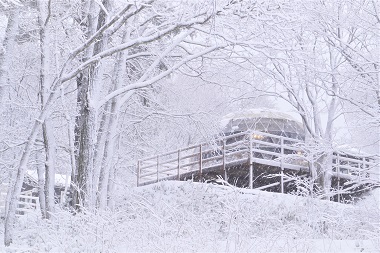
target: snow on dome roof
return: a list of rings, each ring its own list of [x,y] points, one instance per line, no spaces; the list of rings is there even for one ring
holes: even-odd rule
[[[224,127],[228,124],[231,119],[237,119],[256,118],[269,118],[284,119],[294,121],[299,123],[302,124],[301,121],[292,116],[287,113],[282,112],[277,110],[266,108],[256,108],[254,109],[247,109],[237,112],[230,113],[222,117],[221,124],[222,127]]]

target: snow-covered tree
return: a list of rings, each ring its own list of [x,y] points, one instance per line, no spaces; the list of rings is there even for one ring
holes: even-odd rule
[[[236,6],[233,2],[215,7],[212,0],[204,2],[162,1],[147,0],[128,3],[113,1],[76,1],[54,5],[50,2],[40,1],[29,17],[35,25],[39,35],[37,40],[33,39],[31,44],[39,48],[38,80],[34,88],[39,87],[40,103],[40,112],[30,130],[19,163],[14,183],[9,192],[10,202],[5,224],[5,245],[12,243],[12,230],[17,202],[26,170],[37,138],[42,128],[46,159],[45,181],[46,217],[52,211],[54,167],[56,158],[55,139],[50,122],[51,117],[58,108],[59,97],[61,96],[63,106],[77,102],[79,114],[76,116],[74,134],[70,128],[70,114],[64,107],[60,117],[68,120],[69,131],[68,138],[76,137],[67,144],[73,170],[74,206],[80,209],[83,207],[92,209],[98,206],[103,209],[107,204],[108,189],[112,188],[110,178],[114,177],[114,169],[112,165],[112,156],[120,108],[132,97],[138,95],[136,91],[141,91],[150,87],[191,61],[198,60],[207,55],[218,50],[230,51],[232,47],[219,32],[215,24],[217,17],[225,15],[231,6]],[[77,90],[77,97],[69,96],[72,88]]]

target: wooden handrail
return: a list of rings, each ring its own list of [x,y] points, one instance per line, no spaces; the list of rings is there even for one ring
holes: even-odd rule
[[[164,179],[175,176],[179,181],[181,173],[185,173],[197,171],[201,174],[204,169],[216,164],[222,165],[225,171],[226,164],[230,164],[231,162],[249,160],[249,164],[256,162],[264,162],[262,158],[252,156],[253,153],[258,153],[275,156],[279,167],[283,168],[284,166],[291,167],[292,163],[284,162],[283,158],[295,156],[302,158],[303,150],[296,145],[303,143],[302,140],[252,130],[247,131],[225,136],[214,140],[212,144],[205,142],[195,145],[191,145],[180,149],[153,156],[139,160],[137,171],[138,177],[137,181],[138,185],[144,185],[148,177],[156,175],[156,180],[150,180],[157,182]],[[333,161],[332,164],[337,170],[339,177],[343,174],[348,175],[343,171],[348,170],[349,174],[371,173],[370,168],[378,165],[373,159],[365,157],[361,157],[357,159],[350,157],[346,157],[335,151],[332,156]],[[258,139],[253,136],[256,134],[260,136],[275,138],[279,140],[274,143],[265,139]],[[295,154],[295,152],[301,152],[301,155]],[[233,139],[232,143],[226,143]],[[145,177],[145,182],[141,181]],[[230,158],[236,156],[236,159]]]
[[[361,156],[360,159],[355,159],[346,157],[339,155],[332,155],[332,158],[339,158],[340,161],[346,161],[358,163],[362,164],[365,163],[363,164],[374,165],[378,165],[377,163],[369,161],[364,160],[363,161]]]

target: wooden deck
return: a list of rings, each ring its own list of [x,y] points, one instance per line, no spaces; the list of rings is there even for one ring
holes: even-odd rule
[[[314,165],[307,160],[303,147],[305,142],[299,140],[257,131],[247,131],[217,139],[212,143],[201,143],[163,154],[139,160],[137,166],[137,186],[141,186],[154,183],[165,180],[180,180],[194,176],[204,175],[213,171],[225,172],[231,167],[244,164],[248,166],[249,188],[253,189],[253,177],[255,165],[264,165],[279,168],[281,181],[281,190],[283,193],[284,173],[286,170],[310,173],[310,167]],[[354,181],[358,181],[371,184],[379,184],[380,180],[379,169],[379,165],[374,159],[362,156],[349,156],[334,152],[332,158],[333,172],[333,177]],[[260,187],[261,190],[266,187]]]

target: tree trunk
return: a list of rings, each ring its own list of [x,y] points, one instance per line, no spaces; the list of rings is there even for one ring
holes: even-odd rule
[[[43,124],[42,129],[43,127],[43,135],[45,151],[46,158],[45,167],[45,191],[46,213],[46,218],[49,219],[51,218],[51,213],[54,212],[54,201],[55,195],[54,197],[55,190],[54,192],[55,180],[55,156],[56,148],[51,121],[47,119]]]
[[[45,190],[44,192],[45,186],[45,182],[44,171],[45,167],[44,166],[40,166],[40,164],[37,164],[38,183],[38,195],[40,204],[41,214],[43,219],[47,218],[46,217],[46,203]],[[39,151],[38,154],[36,155],[39,155]],[[45,160],[44,158],[43,160]]]
[[[99,182],[99,189],[97,201],[100,209],[104,209],[107,205],[107,198],[109,190],[110,171],[115,171],[112,167],[112,155],[114,149],[118,118],[119,111],[121,104],[121,98],[117,97],[112,100],[111,105],[110,113],[107,127],[106,140],[104,148],[104,155],[103,162],[101,165],[101,170]],[[116,90],[120,88],[122,84],[123,80],[123,74],[126,70],[126,52],[120,52],[117,56],[117,60],[114,69],[114,73],[112,82],[114,83],[114,89]],[[127,31],[123,36],[123,43],[127,38],[130,35]],[[115,173],[113,172],[112,175]]]
[[[94,157],[94,165],[93,182],[95,187],[99,185],[99,179],[101,171],[101,169],[104,157],[105,147],[108,129],[110,117],[110,107],[110,102],[107,102],[105,106],[104,111],[102,114],[102,118],[100,124],[100,126],[98,132],[96,147]],[[99,188],[97,188],[97,195],[99,191]]]
[[[104,111],[101,119],[99,128],[97,132],[97,140],[95,152],[94,157],[94,173],[92,174],[94,187],[93,196],[96,197],[98,190],[99,180],[101,168],[103,161],[104,154],[107,135],[107,128],[109,123],[110,117],[109,112],[111,103],[107,102],[104,107]],[[96,69],[93,76],[93,82],[92,91],[93,95],[92,99],[95,101],[98,101],[103,83],[103,77],[105,69],[104,64],[97,64]],[[95,42],[93,55],[96,55],[106,49],[109,40],[109,36],[106,32],[96,44]],[[106,23],[107,15],[102,8],[99,13],[97,24],[97,31]],[[110,10],[110,5],[109,0],[103,0],[102,3],[104,7],[108,10]]]
[[[81,210],[81,207],[90,206],[91,198],[92,197],[87,195],[92,192],[92,181],[93,159],[95,144],[95,138],[96,116],[94,111],[90,104],[89,89],[89,75],[90,70],[86,68],[81,74],[77,80],[78,84],[78,98],[80,110],[79,115],[76,120],[77,123],[75,131],[76,139],[76,148],[77,152],[76,161],[76,170],[74,176],[74,182],[75,186],[74,193],[74,205],[77,210]]]
[[[84,197],[88,198],[87,205],[94,207],[95,204],[99,169],[97,165],[101,163],[103,146],[104,142],[97,145],[97,110],[96,101],[98,101],[101,89],[104,66],[96,64],[91,66],[89,71],[86,70],[78,79],[78,100],[80,107],[80,114],[77,119],[76,144],[78,150],[77,157],[77,173],[76,177],[78,181],[78,185],[83,194],[76,194],[76,202],[79,203],[79,196],[83,201]],[[88,21],[87,36],[89,37],[104,25],[107,17],[103,9],[100,8],[99,15],[95,15],[95,5],[92,3],[89,9],[87,21]],[[90,47],[86,52],[83,61],[85,62],[88,57],[95,55],[104,50],[108,40],[108,36],[104,33],[102,37],[93,47],[93,51]],[[102,0],[103,7],[109,8],[109,4],[108,0]],[[98,137],[101,139],[102,134]]]
[[[75,153],[74,138],[74,130],[72,126],[71,118],[69,114],[68,110],[65,110],[65,116],[68,126],[67,132],[68,130],[69,146],[70,158],[71,170],[68,170],[66,174],[65,185],[64,193],[63,195],[64,199],[61,199],[61,204],[64,200],[66,203],[67,192],[70,185],[69,177],[71,173],[73,173],[76,169]],[[61,95],[62,103],[64,105],[66,105],[64,97],[64,94]],[[63,94],[63,89],[62,92]]]
[[[18,30],[19,17],[18,12],[18,8],[13,8],[10,12],[8,19],[7,26],[5,32],[4,40],[2,44],[2,48],[0,48],[0,113],[2,110],[2,106],[4,105],[3,100],[5,91],[9,85],[8,70],[12,57],[13,53],[13,42],[14,44],[16,34]]]
[[[113,153],[114,149],[115,141],[115,137],[118,118],[119,104],[118,102],[119,98],[114,98],[112,102],[111,109],[111,113],[109,123],[106,140],[104,151],[104,156],[99,182],[99,195],[100,195],[98,200],[100,209],[104,209],[106,207],[107,203],[108,190],[108,186],[112,164]]]
[[[322,198],[325,199],[330,199],[332,174],[332,153],[328,151],[326,153],[322,154],[320,158],[318,160],[316,166],[317,178],[316,182],[319,187],[322,191]]]
[[[8,193],[10,196],[10,200],[9,207],[7,213],[5,222],[4,241],[5,246],[9,246],[12,242],[13,238],[13,234],[15,217],[16,210],[19,196],[21,191],[24,178],[27,168],[27,164],[30,156],[31,150],[35,142],[38,133],[38,129],[40,129],[41,120],[43,120],[48,112],[45,111],[41,113],[39,120],[36,120],[34,125],[31,131],[31,133],[25,145],[23,153],[21,157],[20,162],[13,187],[11,186],[10,190]]]
[[[79,108],[79,114],[76,119],[75,134],[76,162],[76,169],[73,173],[72,182],[73,180],[73,204],[76,210],[80,211],[83,206],[92,207],[94,202],[92,194],[93,194],[93,186],[92,177],[95,145],[96,141],[96,122],[97,113],[93,103],[91,103],[93,75],[94,71],[94,66],[90,66],[81,72],[77,78],[77,85],[78,89],[77,96],[77,100]],[[88,6],[87,15],[86,37],[89,38],[95,33],[97,25],[96,18],[96,12],[95,3],[91,1]],[[81,62],[85,62],[89,57],[93,55],[93,50],[94,46],[90,46],[85,51]]]
[[[116,170],[116,165],[112,164],[111,166],[109,179],[108,184],[108,190],[107,188],[108,193],[107,204],[108,208],[113,211],[115,207],[115,203],[114,199],[115,193],[115,179],[117,171]]]
[[[50,119],[46,119],[42,125],[42,129],[45,151],[46,160],[45,165],[45,194],[46,218],[50,219],[51,214],[54,210],[54,197],[55,175],[55,156],[56,148],[52,123]],[[42,111],[44,109],[49,93],[50,87],[48,87],[49,81],[48,70],[51,64],[49,64],[50,56],[49,43],[50,45],[50,37],[47,31],[47,26],[50,16],[44,18],[43,15],[44,6],[42,1],[38,1],[37,5],[39,14],[38,20],[39,24],[40,46],[40,87],[41,109]]]

